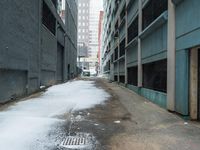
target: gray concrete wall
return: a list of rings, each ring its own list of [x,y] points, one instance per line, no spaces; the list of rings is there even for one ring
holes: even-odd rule
[[[0,47],[0,69],[5,69],[3,75],[1,71],[0,75],[1,81],[0,85],[5,85],[1,90],[0,98],[0,102],[10,98],[14,95],[19,96],[36,90],[39,86],[39,74],[40,70],[39,65],[40,52],[39,45],[39,0],[32,1],[28,0],[15,1],[9,0],[2,0],[0,3],[1,10],[0,8],[1,15],[0,18],[1,22],[0,29],[1,34]],[[27,88],[27,90],[24,89]]]
[[[77,37],[77,20],[77,10],[75,2],[70,0],[66,2],[67,4],[66,27],[58,15],[54,6],[51,1],[44,0],[47,4],[55,18],[58,26],[56,28],[56,33],[54,36],[42,23],[42,0],[22,0],[18,1],[8,0],[0,0],[0,10],[1,14],[0,18],[1,22],[0,27],[1,36],[0,45],[0,102],[4,102],[16,97],[32,93],[38,90],[41,85],[51,85],[57,83],[56,73],[63,71],[64,81],[68,80],[67,64],[70,65],[75,76],[76,71]],[[58,60],[61,56],[57,57],[59,53],[57,43],[59,42],[64,48],[63,57],[63,67],[58,68],[58,64],[62,60]]]
[[[14,99],[18,97],[18,96],[22,96],[26,94],[27,92],[27,71],[11,70],[0,69],[0,97],[0,102],[5,102],[9,99]]]
[[[51,33],[44,25],[42,28],[41,36],[42,37],[41,50],[41,85],[51,85],[55,83],[56,66],[57,64],[57,41],[56,36]]]

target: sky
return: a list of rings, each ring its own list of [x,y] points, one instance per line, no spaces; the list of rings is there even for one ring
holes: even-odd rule
[[[91,0],[91,6],[94,10],[95,9],[103,10],[103,0]]]

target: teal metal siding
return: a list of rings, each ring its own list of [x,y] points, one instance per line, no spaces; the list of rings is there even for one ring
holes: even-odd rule
[[[165,93],[160,92],[144,88],[141,88],[140,93],[141,95],[148,99],[152,102],[158,105],[163,108],[166,108],[166,100],[167,94]]]
[[[165,24],[159,28],[143,39],[142,40],[142,64],[147,63],[163,59],[167,57],[166,53],[167,47],[167,24]]]
[[[138,49],[138,45],[136,44],[132,46],[132,44],[127,50],[127,67],[130,67],[138,65],[137,64]]]
[[[175,102],[175,106],[176,112],[177,112],[183,115],[189,115],[189,51],[187,50],[176,51],[176,83]]]
[[[176,45],[176,49],[179,50],[186,49],[200,45],[200,15],[199,11],[200,9],[199,0],[185,0],[176,6],[176,40],[177,38]]]

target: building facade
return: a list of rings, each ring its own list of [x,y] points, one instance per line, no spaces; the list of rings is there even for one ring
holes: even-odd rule
[[[90,65],[90,69],[94,71],[96,71],[96,69],[98,62],[98,37],[99,27],[99,23],[100,15],[99,17],[100,12],[103,8],[102,9],[102,4],[101,0],[98,1],[94,0],[90,0],[91,5],[90,6],[89,24],[89,44],[88,57],[87,61],[88,61]]]
[[[200,0],[115,0],[104,0],[104,15],[103,52],[103,62],[104,72],[111,80],[119,83],[125,86],[155,103],[173,112],[176,112],[184,116],[188,116],[192,119],[200,119],[200,98],[199,94],[200,80],[199,58],[200,34],[200,13],[198,13],[200,6]]]
[[[89,66],[87,62],[85,60],[86,57],[88,57],[89,41],[89,16],[90,4],[90,0],[78,0],[78,55],[79,63],[80,68],[88,68]]]
[[[18,1],[12,1],[2,0],[0,4],[2,15],[0,16],[1,22],[0,29],[1,33],[0,48],[0,102],[5,102],[18,97],[30,94],[39,90],[41,86],[49,86],[59,82],[63,82],[73,78],[76,74],[77,68],[76,64],[77,52],[77,6],[74,0],[66,0],[66,26],[62,21],[57,10],[57,0],[48,1],[50,0],[34,0]]]

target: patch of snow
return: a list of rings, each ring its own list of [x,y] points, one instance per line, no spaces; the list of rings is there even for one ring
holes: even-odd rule
[[[122,122],[118,120],[119,121],[114,121],[114,123],[119,124]]]
[[[55,117],[65,113],[69,113],[73,111],[90,108],[96,105],[96,104],[100,104],[107,100],[110,95],[103,90],[95,87],[94,82],[90,81],[75,81],[63,84],[54,86],[50,88],[44,93],[40,97],[36,98],[30,99],[26,101],[19,102],[0,113],[0,149],[5,150],[43,150],[50,149],[47,147],[53,145],[51,141],[50,143],[48,137],[48,132],[58,124],[62,123],[65,121]]]
[[[45,88],[45,86],[40,86],[40,90],[41,89]]]

